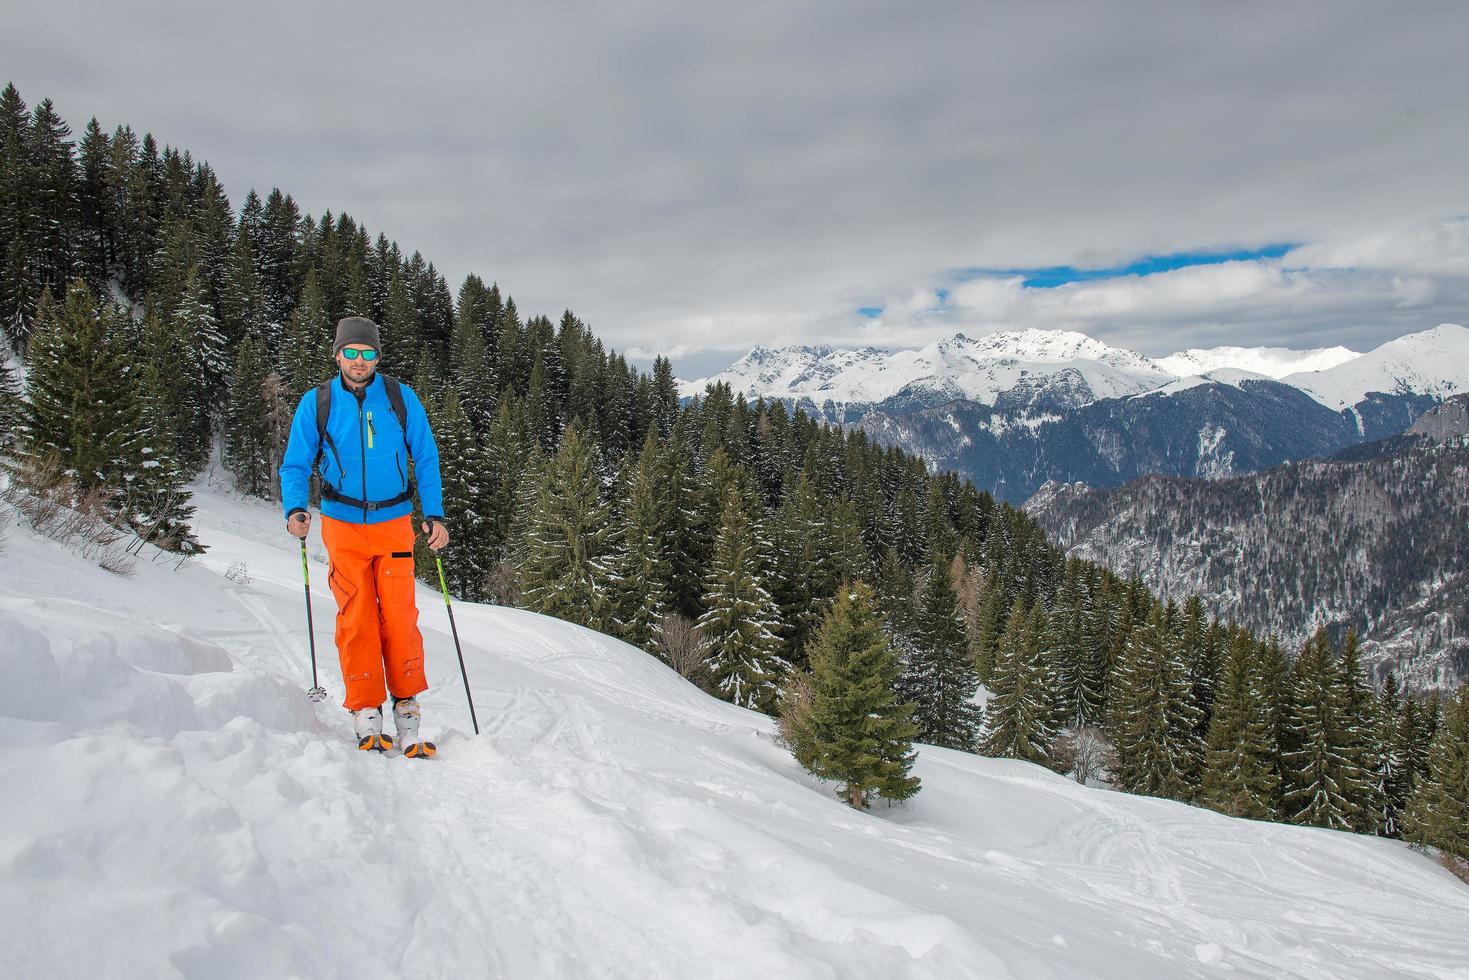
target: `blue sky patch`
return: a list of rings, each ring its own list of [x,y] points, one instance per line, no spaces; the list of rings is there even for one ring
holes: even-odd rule
[[[1219,264],[1227,262],[1279,258],[1298,246],[1298,243],[1277,243],[1254,249],[1217,252],[1186,252],[1146,256],[1126,265],[1096,269],[1080,269],[1072,266],[1002,269],[973,268],[961,270],[957,273],[961,280],[989,276],[1024,276],[1023,286],[1030,288],[1052,288],[1074,282],[1099,280],[1127,276],[1144,276],[1193,266]]]

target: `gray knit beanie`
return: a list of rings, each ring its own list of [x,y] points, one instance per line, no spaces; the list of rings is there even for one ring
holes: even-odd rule
[[[368,318],[357,316],[350,316],[339,320],[336,329],[334,356],[346,346],[352,344],[369,345],[381,353],[379,326]]]

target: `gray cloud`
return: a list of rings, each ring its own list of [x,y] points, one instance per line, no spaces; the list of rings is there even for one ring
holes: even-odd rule
[[[282,186],[311,211],[343,210],[434,260],[454,285],[470,270],[501,281],[529,312],[573,308],[617,348],[739,351],[754,343],[875,341],[854,310],[934,286],[951,268],[1113,264],[1144,254],[1282,242],[1359,242],[1465,212],[1463,161],[1469,154],[1469,67],[1462,55],[1469,19],[1463,4],[936,4],[818,3],[527,5],[339,3],[212,5],[57,3],[8,10],[0,64],[30,102],[49,95],[78,131],[92,113],[107,127],[126,121],[213,163],[237,204],[250,187]],[[1414,306],[1346,270],[1312,279],[1313,305],[1298,321],[1288,306],[1242,300],[1142,319],[1090,319],[1091,333],[1157,351],[1218,343],[1370,343],[1431,324],[1465,297],[1451,270],[1423,271],[1433,299]],[[895,328],[890,344],[948,327],[943,317],[922,317]]]

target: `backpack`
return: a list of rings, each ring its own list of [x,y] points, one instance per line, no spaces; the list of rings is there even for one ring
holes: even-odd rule
[[[319,443],[312,470],[317,468],[326,447],[330,445],[334,455],[340,456],[333,440],[327,429],[330,412],[332,387],[339,380],[334,377],[316,386],[316,415]],[[379,374],[392,411],[400,423],[400,429],[404,435],[405,458],[411,461],[412,456],[407,444],[407,411],[398,380],[385,374]],[[390,500],[377,502],[365,502],[340,495],[332,486],[323,479],[321,485],[322,497],[365,508],[364,512],[398,504],[411,498],[414,489],[411,483],[404,493]]]

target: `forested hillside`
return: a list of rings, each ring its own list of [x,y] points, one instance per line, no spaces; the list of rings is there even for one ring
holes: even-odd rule
[[[1469,675],[1469,638],[1464,635],[1469,596],[1469,558],[1464,530],[1469,524],[1469,443],[1461,427],[1466,396],[1458,396],[1429,414],[1404,436],[1354,449],[1342,459],[1294,463],[1261,474],[1220,481],[1151,477],[1110,492],[1052,485],[1027,506],[1062,545],[1081,557],[1138,572],[1150,585],[1172,595],[1199,594],[1220,615],[1295,647],[1323,625],[1338,639],[1354,629],[1361,638],[1363,656],[1378,681],[1390,673],[1417,687],[1451,686]]]

